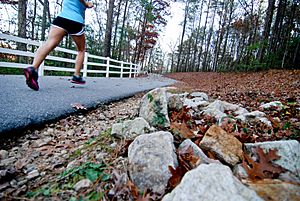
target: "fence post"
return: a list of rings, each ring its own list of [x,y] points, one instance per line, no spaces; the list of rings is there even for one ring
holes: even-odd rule
[[[107,57],[106,70],[106,76],[108,79],[109,75],[109,69],[110,59],[111,58]]]
[[[125,62],[121,61],[121,72],[120,77],[123,78],[123,73],[124,63]]]
[[[43,61],[40,66],[38,70],[38,75],[40,76],[44,76],[44,61]]]
[[[87,76],[87,70],[88,64],[87,66],[88,58],[89,53],[85,52],[84,60],[83,69],[83,77],[86,78]]]
[[[134,77],[138,76],[137,75],[137,64],[134,64]]]
[[[133,77],[132,76],[131,73],[132,75],[132,63],[130,63],[130,69],[129,78]]]

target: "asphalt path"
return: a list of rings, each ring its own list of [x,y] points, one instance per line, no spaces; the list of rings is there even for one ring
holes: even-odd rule
[[[132,96],[137,93],[150,90],[159,87],[167,86],[176,82],[175,81],[164,77],[151,75],[147,77],[135,78],[94,78],[90,77],[86,78],[87,83],[84,85],[77,85],[73,84],[68,81],[69,77],[63,77],[47,76],[39,78],[40,91],[34,91],[27,87],[25,83],[25,77],[20,75],[0,75],[0,138],[5,135],[15,133],[33,126],[41,125],[54,120],[65,117],[79,111],[72,107],[72,104],[78,103],[89,109],[95,108],[99,105],[126,98]]]

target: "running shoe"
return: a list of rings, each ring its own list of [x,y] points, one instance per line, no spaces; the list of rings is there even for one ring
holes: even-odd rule
[[[86,82],[87,81],[83,80],[84,79],[80,76],[73,75],[72,79],[71,80],[72,83],[79,84],[85,84]]]
[[[24,69],[24,74],[26,78],[26,83],[28,86],[30,88],[36,91],[37,91],[39,90],[39,86],[37,81],[38,79],[38,74],[35,69],[34,67],[28,67]]]

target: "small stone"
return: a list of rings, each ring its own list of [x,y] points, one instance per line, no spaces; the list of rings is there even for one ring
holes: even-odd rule
[[[43,146],[47,144],[52,141],[52,138],[51,137],[47,137],[47,138],[36,140],[33,142],[33,147],[36,148]]]
[[[24,172],[26,174],[32,172],[32,171],[38,169],[35,167],[37,166],[33,164],[30,164],[26,165]]]
[[[205,102],[202,98],[196,97],[198,98],[188,99],[186,98],[184,101],[183,105],[188,107],[189,108],[205,107],[209,105],[209,104],[206,100]]]
[[[98,119],[101,120],[105,120],[106,118],[104,114],[100,113]]]
[[[115,142],[111,144],[110,145],[111,148],[115,148],[117,145],[117,143]]]
[[[1,160],[1,164],[3,164],[5,166],[12,165],[17,159],[15,157],[11,157],[3,160]]]
[[[61,153],[63,155],[69,152],[66,151],[68,150],[62,150]]]
[[[33,170],[33,171],[29,173],[26,177],[28,180],[34,179],[35,178],[39,176],[40,176],[39,171],[37,170]]]
[[[283,104],[279,101],[275,101],[268,103],[264,104],[263,103],[260,107],[264,109],[267,109],[272,107],[277,108],[281,110],[283,108]]]
[[[75,191],[79,191],[81,189],[90,187],[92,184],[92,182],[88,179],[84,179],[82,180],[81,180],[74,185],[74,187]]]
[[[40,156],[40,152],[36,151],[32,152],[31,156],[34,158],[36,158]]]
[[[190,95],[193,97],[199,97],[203,99],[201,100],[208,101],[208,99],[209,99],[207,94],[203,92],[192,92]]]
[[[248,178],[248,175],[246,171],[242,166],[241,164],[238,164],[234,166],[233,170],[233,174],[238,178],[241,180],[241,179],[245,179]]]
[[[29,135],[27,139],[30,140],[35,140],[39,139],[38,133],[36,134],[31,134],[30,137]]]
[[[8,152],[5,150],[0,150],[0,160],[7,159],[8,155]]]
[[[14,147],[14,149],[13,147],[11,151],[15,153],[19,151],[19,147]]]
[[[21,186],[21,187],[17,189],[18,190],[13,193],[14,196],[18,196],[18,195],[27,191],[27,187],[28,186],[25,185]]]
[[[28,181],[29,180],[25,179],[20,181],[16,184],[19,186],[21,186],[27,183]]]
[[[0,191],[1,191],[9,187],[9,182],[4,182],[6,183],[0,184]]]
[[[72,161],[67,165],[66,169],[70,169],[75,167],[77,162],[75,159],[74,161]]]
[[[17,181],[13,179],[13,180],[10,181],[10,183],[11,187],[16,188],[18,187],[18,182]]]
[[[24,142],[22,145],[22,149],[25,150],[29,148],[29,146],[30,142],[28,141]]]
[[[102,152],[96,155],[96,160],[99,161],[103,161],[103,157],[104,159],[107,154]]]

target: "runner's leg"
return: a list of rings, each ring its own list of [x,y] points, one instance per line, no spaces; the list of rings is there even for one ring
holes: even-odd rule
[[[83,32],[83,34],[78,36],[76,35],[71,35],[76,45],[78,53],[76,57],[75,70],[75,75],[78,76],[80,75],[80,71],[82,67],[84,61],[85,49],[85,35]]]
[[[36,69],[38,69],[41,64],[49,53],[58,45],[66,34],[65,30],[61,28],[53,26],[51,26],[48,38],[46,42],[41,46],[40,46],[36,52],[32,66]]]

